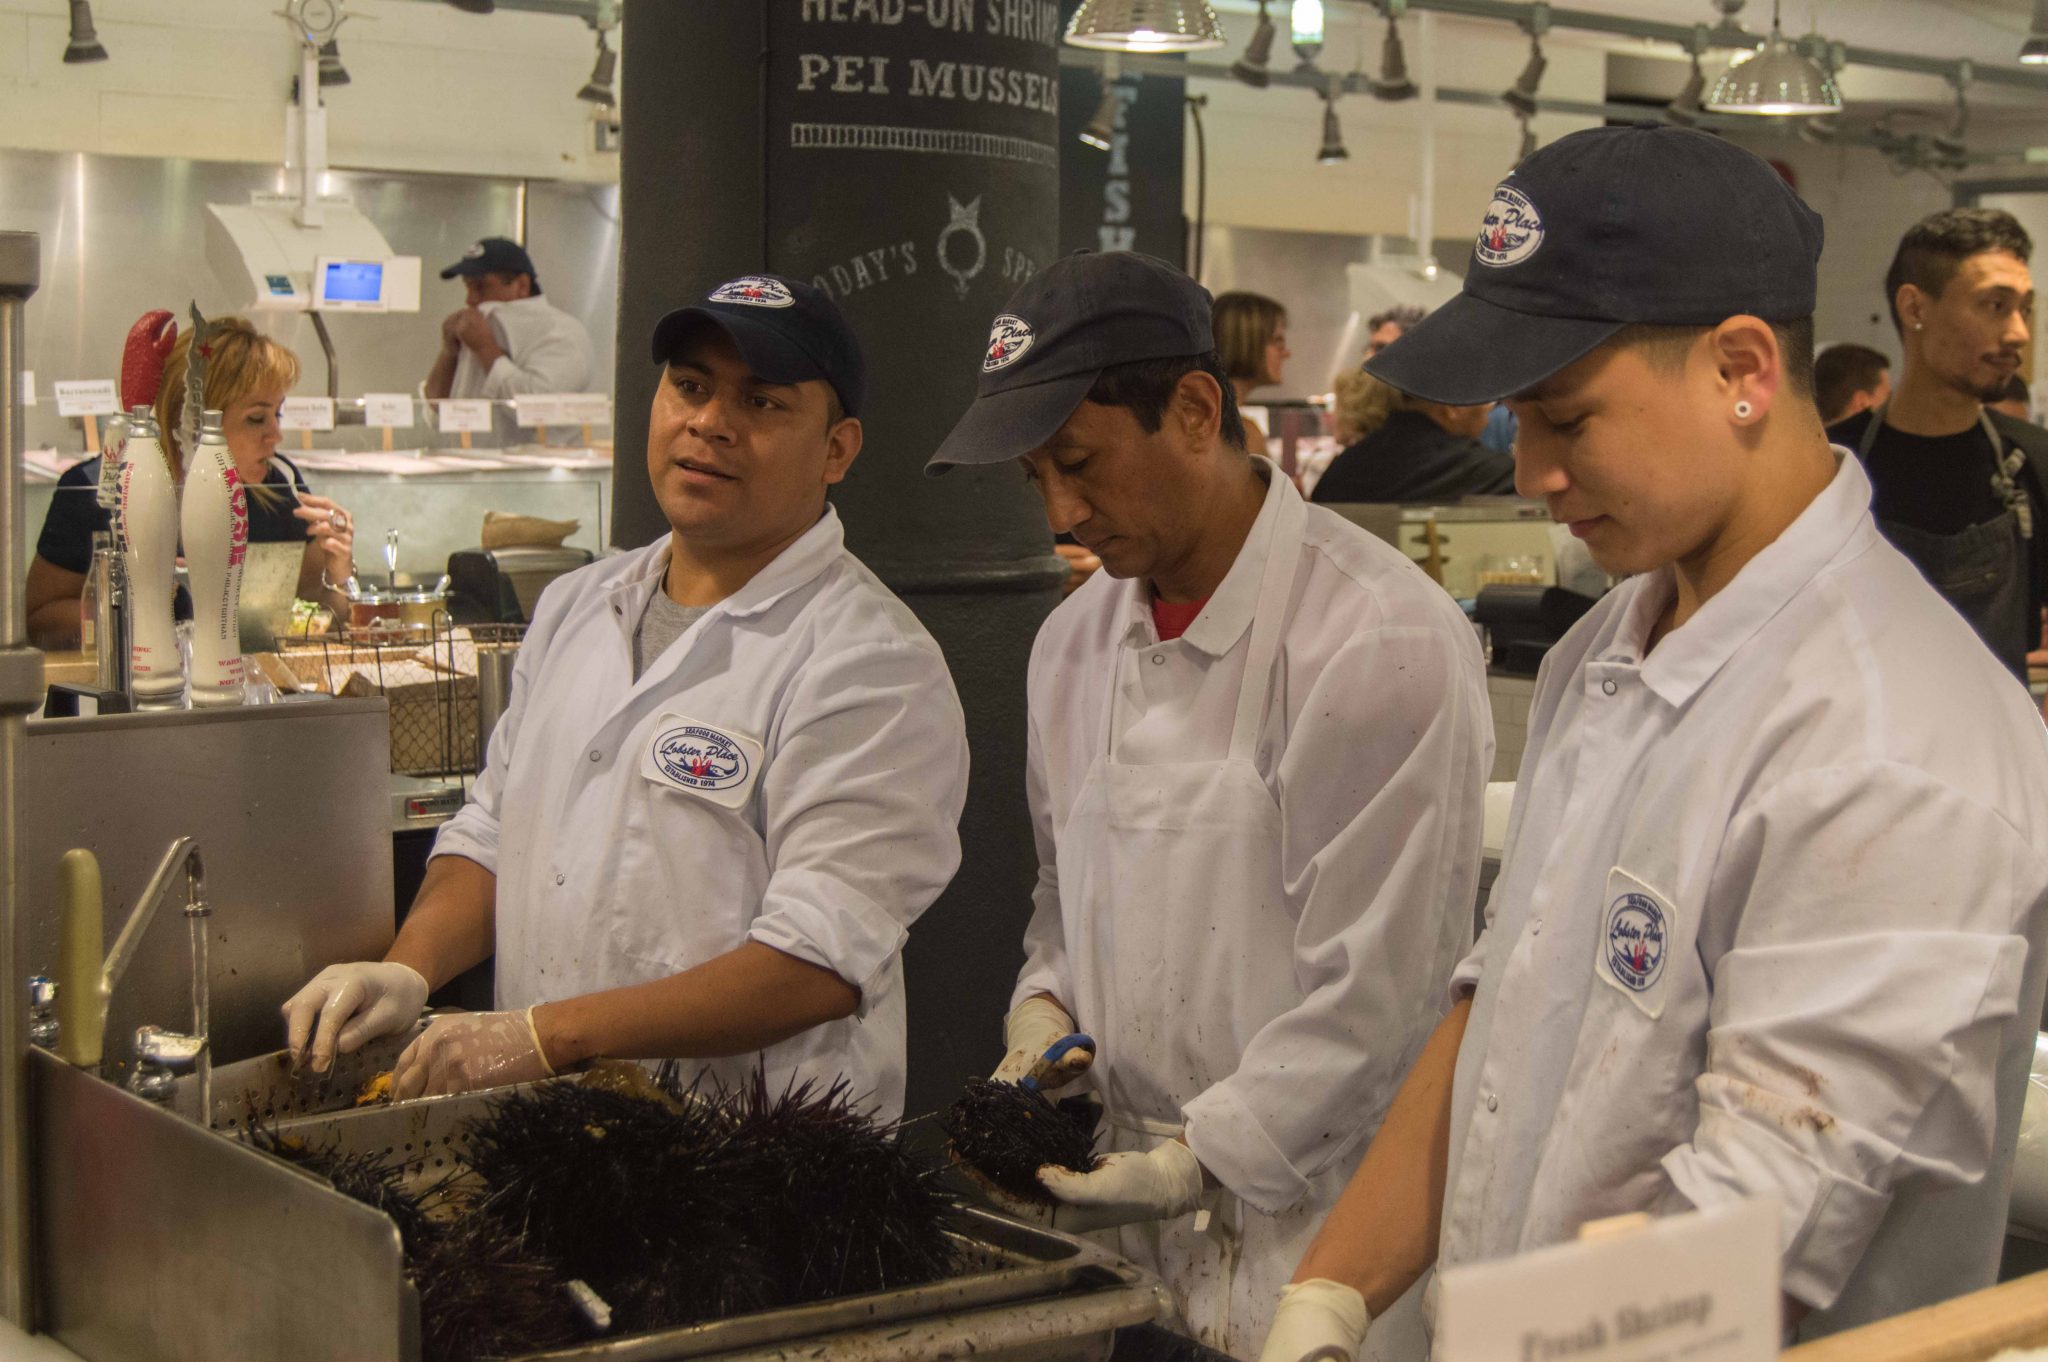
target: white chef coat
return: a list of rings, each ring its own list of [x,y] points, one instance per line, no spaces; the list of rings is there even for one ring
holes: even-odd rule
[[[1212,1347],[1255,1351],[1280,1289],[1382,1118],[1400,1079],[1443,1010],[1431,971],[1450,968],[1470,940],[1491,732],[1475,632],[1449,597],[1395,550],[1322,507],[1304,506],[1290,482],[1260,460],[1268,495],[1243,549],[1206,606],[1179,640],[1161,643],[1151,617],[1149,583],[1096,574],[1053,613],[1036,641],[1029,672],[1028,790],[1041,866],[1015,1002],[1042,991],[1058,998],[1102,1045],[1089,1081],[1104,1095],[1114,1148],[1146,1147],[1178,1125],[1200,1161],[1238,1201],[1216,1217],[1237,1240],[1210,1269],[1169,1243],[1158,1269],[1169,1274],[1184,1313]],[[1144,774],[1223,760],[1229,752],[1269,555],[1274,559],[1283,617],[1264,710],[1248,717],[1251,789],[1275,828],[1273,883],[1249,888],[1218,922],[1187,906],[1209,890],[1207,813],[1148,804]]]
[[[1482,940],[1454,974],[1453,994],[1478,987],[1455,1078],[1441,1265],[1500,1257],[1572,1238],[1583,1221],[1633,1211],[1669,1212],[1769,1194],[1783,1203],[1784,1290],[1816,1310],[1814,1333],[1905,1310],[1993,1282],[2026,1067],[2041,1007],[2043,927],[2048,885],[2048,735],[2027,697],[1958,616],[1875,530],[1862,466],[1839,450],[1837,475],[1789,528],[1645,659],[1646,636],[1675,587],[1669,568],[1624,582],[1548,655],[1536,694],[1504,859]]]
[[[510,707],[492,734],[487,764],[463,810],[442,829],[433,854],[466,856],[496,873],[497,1004],[508,1009],[664,978],[755,940],[833,972],[862,990],[859,1011],[766,1050],[768,1080],[848,1077],[890,1120],[901,1114],[905,1064],[905,1015],[900,953],[909,928],[956,871],[968,761],[963,716],[941,651],[910,611],[844,548],[840,520],[829,507],[817,524],[733,595],[712,608],[633,680],[630,635],[667,569],[669,540],[591,565],[548,586],[517,657]],[[749,1077],[757,1055],[708,1062],[710,1073],[728,1085]]]
[[[460,347],[449,394],[450,398],[508,400],[517,395],[578,393],[590,390],[594,366],[593,347],[587,330],[577,318],[559,309],[541,295],[507,301],[486,301],[477,307],[487,318],[497,343],[505,352],[486,369],[467,346]]]

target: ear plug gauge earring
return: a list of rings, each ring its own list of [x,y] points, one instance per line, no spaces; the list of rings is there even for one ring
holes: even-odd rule
[[[1753,413],[1753,406],[1746,400],[1739,400],[1733,407],[1735,417],[1739,420],[1748,420]]]

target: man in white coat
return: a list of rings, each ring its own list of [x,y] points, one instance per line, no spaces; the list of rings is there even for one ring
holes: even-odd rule
[[[1170,264],[1132,253],[1070,255],[1027,280],[995,322],[976,399],[933,462],[1017,465],[1042,494],[1050,525],[1100,556],[1104,569],[1056,609],[1037,638],[1028,676],[1028,793],[1042,867],[1008,1028],[1007,1078],[1078,1025],[1100,1045],[1090,1078],[1106,1107],[1108,1162],[1092,1175],[1041,1175],[1059,1205],[1055,1226],[1118,1226],[1121,1251],[1162,1273],[1194,1338],[1242,1357],[1258,1344],[1285,1275],[1337,1193],[1443,1005],[1431,979],[1458,959],[1471,935],[1491,734],[1475,632],[1449,597],[1399,552],[1324,509],[1305,505],[1284,473],[1252,455],[1212,338],[1209,293]]]
[[[466,304],[443,320],[441,347],[424,386],[426,397],[507,401],[519,395],[584,392],[590,387],[594,366],[593,347],[587,330],[578,318],[554,306],[542,293],[533,261],[522,245],[505,238],[489,237],[469,246],[462,258],[439,272],[442,279],[462,278]]]
[[[1623,582],[1549,653],[1539,680],[1502,869],[1480,943],[1448,979],[1452,1009],[1429,1043],[1338,1207],[1289,1286],[1264,1355],[1271,1362],[1351,1357],[1373,1316],[1427,1270],[1507,1257],[1572,1239],[1584,1222],[1627,1213],[1670,1214],[1768,1197],[1779,1203],[1786,1315],[1812,1333],[1841,1328],[1991,1284],[1999,1262],[2011,1161],[2042,997],[2044,910],[2048,910],[2048,734],[2024,691],[1876,527],[1861,462],[1826,439],[1809,383],[1820,221],[1761,158],[1698,131],[1643,125],[1582,131],[1533,153],[1495,191],[1460,295],[1369,363],[1392,386],[1447,404],[1506,398],[1518,416],[1517,481]]]
[[[291,1050],[324,1070],[336,1053],[415,1023],[428,992],[495,952],[497,1011],[437,1019],[402,1055],[393,1087],[400,1098],[532,1080],[595,1056],[692,1059],[730,1085],[765,1060],[769,1082],[845,1077],[889,1119],[901,1113],[906,1053],[901,951],[908,929],[955,873],[968,762],[963,717],[940,649],[907,609],[847,551],[826,493],[860,453],[864,370],[857,340],[825,293],[802,282],[750,275],[659,322],[652,354],[666,368],[649,417],[648,469],[671,534],[556,581],[543,595],[517,660],[512,698],[470,802],[442,830],[416,903],[384,960],[327,968],[285,1005]]]

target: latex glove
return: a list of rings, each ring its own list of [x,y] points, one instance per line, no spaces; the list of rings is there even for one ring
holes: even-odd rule
[[[1075,1031],[1075,1021],[1056,1001],[1043,994],[1026,999],[1006,1017],[1005,1032],[1008,1053],[992,1075],[995,1081],[1019,1082],[1027,1077],[1046,1051]],[[1039,1082],[1040,1091],[1050,1091],[1066,1084],[1086,1071],[1093,1059],[1093,1051],[1074,1050],[1052,1075]]]
[[[440,1017],[406,1048],[397,1062],[392,1085],[392,1101],[442,1094],[459,1093],[553,1077],[556,1072],[544,1056],[530,1008],[521,1011],[466,1013]]]
[[[1077,1233],[1148,1220],[1169,1220],[1196,1211],[1203,1189],[1203,1168],[1187,1144],[1171,1139],[1145,1153],[1115,1153],[1107,1155],[1095,1172],[1081,1174],[1049,1165],[1039,1171],[1039,1182],[1060,1202],[1053,1219],[1054,1228]]]
[[[1327,1279],[1315,1278],[1284,1287],[1259,1362],[1353,1362],[1364,1340],[1371,1321],[1363,1296],[1352,1287]]]
[[[329,1071],[336,1053],[349,1054],[371,1039],[399,1032],[413,1025],[423,1012],[430,989],[426,979],[409,966],[393,962],[354,962],[326,967],[280,1008],[288,1027],[288,1045],[295,1068],[306,1059],[310,1042],[311,1067],[316,1074]]]

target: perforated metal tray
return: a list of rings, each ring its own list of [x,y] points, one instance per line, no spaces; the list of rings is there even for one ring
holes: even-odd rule
[[[701,1357],[915,1359],[959,1356],[1053,1358],[1107,1357],[1114,1328],[1155,1319],[1169,1308],[1163,1288],[1152,1275],[1086,1241],[965,1203],[956,1206],[947,1229],[959,1252],[954,1274],[933,1283],[645,1334],[610,1338],[530,1357],[641,1362]],[[274,1134],[322,1149],[373,1155],[400,1166],[409,1185],[419,1189],[463,1172],[468,1122],[510,1093],[542,1084],[386,1105],[274,1118]]]

